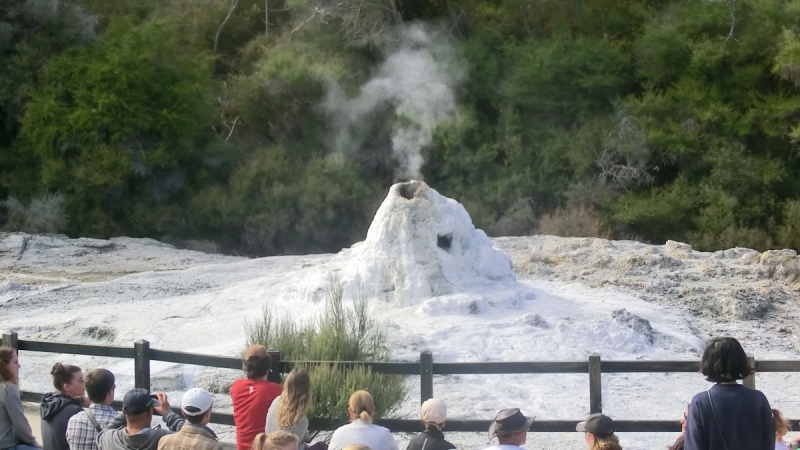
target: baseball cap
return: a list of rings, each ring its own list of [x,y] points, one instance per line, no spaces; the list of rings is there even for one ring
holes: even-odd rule
[[[421,406],[420,415],[421,420],[426,423],[431,423],[439,425],[445,423],[447,416],[445,403],[441,400],[436,398],[427,399]]]
[[[612,419],[609,417],[599,413],[596,413],[591,415],[584,421],[577,424],[576,431],[584,432],[588,432],[598,437],[602,438],[610,436],[615,433],[615,426]]]
[[[150,408],[160,406],[159,401],[151,397],[147,390],[139,388],[135,388],[127,392],[124,397],[122,402],[123,408],[123,412],[128,415],[137,415],[147,412]]]
[[[201,415],[207,412],[211,407],[213,405],[214,399],[206,390],[199,388],[192,388],[185,393],[182,399],[182,410],[186,415],[193,416]]]

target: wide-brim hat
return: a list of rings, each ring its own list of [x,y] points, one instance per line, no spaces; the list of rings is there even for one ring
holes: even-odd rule
[[[489,427],[489,437],[490,439],[496,436],[504,436],[516,433],[528,431],[536,417],[525,417],[518,408],[509,408],[499,411]]]

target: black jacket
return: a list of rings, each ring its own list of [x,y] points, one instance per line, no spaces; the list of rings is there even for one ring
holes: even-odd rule
[[[451,450],[456,448],[453,444],[445,440],[442,431],[434,427],[429,427],[425,431],[411,439],[406,450]]]
[[[43,450],[69,450],[70,448],[66,438],[66,430],[69,419],[74,415],[83,410],[83,407],[79,401],[65,395],[58,393],[48,393],[43,397],[40,408],[42,438]]]

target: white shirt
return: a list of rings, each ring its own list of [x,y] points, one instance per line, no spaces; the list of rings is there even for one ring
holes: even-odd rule
[[[372,450],[399,450],[396,442],[388,429],[374,424],[368,424],[357,418],[351,423],[343,426],[334,431],[329,445],[328,450],[341,450],[348,446],[359,444],[368,446]]]
[[[499,444],[498,445],[492,446],[485,449],[483,450],[526,450],[521,447],[515,445]]]

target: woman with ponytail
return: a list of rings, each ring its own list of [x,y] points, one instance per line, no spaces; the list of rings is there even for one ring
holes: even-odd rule
[[[352,394],[348,403],[348,411],[352,422],[339,428],[334,432],[329,445],[329,450],[342,450],[349,446],[358,444],[367,446],[373,450],[399,450],[390,430],[372,423],[376,409],[371,396],[367,391],[359,390]]]
[[[42,446],[37,443],[25,414],[21,401],[18,383],[20,365],[18,361],[17,351],[9,347],[0,347],[0,450],[39,450]]]
[[[297,437],[299,450],[303,448],[307,439],[308,429],[308,420],[305,414],[311,406],[311,384],[308,372],[303,369],[293,369],[285,379],[281,395],[273,401],[268,411],[266,419],[266,434],[278,431],[285,431],[293,434]]]
[[[85,392],[82,370],[76,366],[55,363],[51,370],[52,379],[56,392],[47,394],[43,397],[40,408],[42,437],[44,450],[66,450],[70,448],[66,438],[66,432],[69,419],[74,415],[82,411],[85,406],[90,406],[84,396]]]
[[[589,450],[622,450],[618,437],[614,434],[616,430],[612,418],[599,413],[596,413],[589,416],[585,421],[581,422],[576,426],[576,430],[584,433],[584,437]]]

